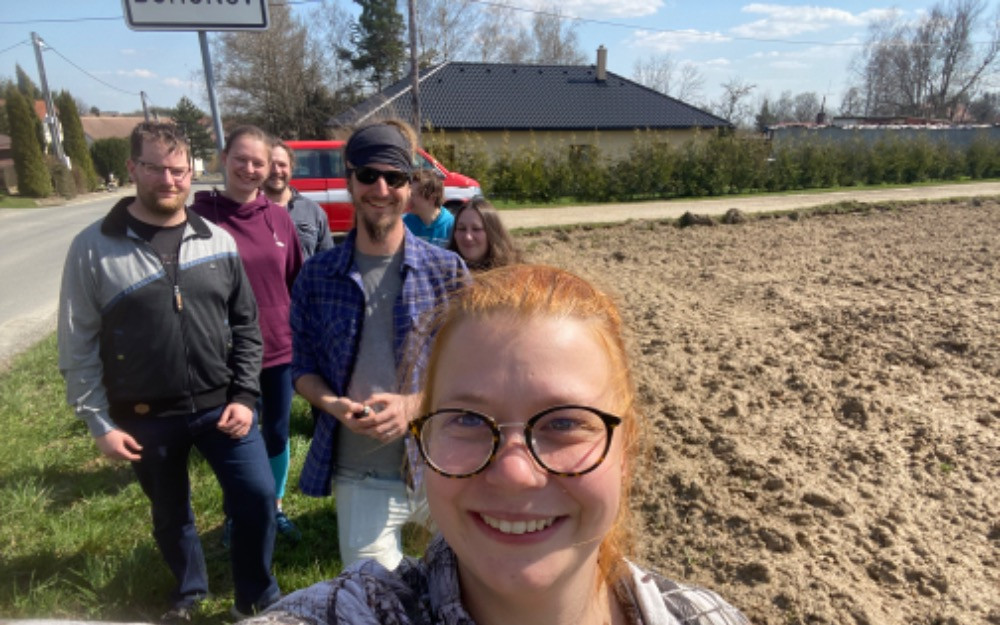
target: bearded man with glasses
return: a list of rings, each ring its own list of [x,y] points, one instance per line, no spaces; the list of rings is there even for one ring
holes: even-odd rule
[[[409,201],[414,145],[413,131],[403,122],[389,121],[356,129],[345,146],[349,190],[355,210],[356,224],[341,245],[313,257],[302,270],[293,289],[291,317],[293,336],[292,374],[297,391],[320,411],[299,484],[304,494],[318,496],[336,495],[340,556],[345,565],[361,558],[373,558],[392,569],[402,559],[401,530],[413,511],[408,490],[404,458],[414,467],[419,455],[407,432],[419,401],[417,383],[426,354],[416,352],[415,365],[400,374],[410,356],[409,342],[423,320],[468,278],[467,269],[459,256],[420,240],[407,230],[401,217]]]
[[[145,122],[133,129],[128,169],[136,185],[136,196],[121,199],[106,216],[77,235],[69,248],[63,273],[58,320],[59,367],[66,381],[68,402],[88,427],[100,451],[110,459],[130,461],[145,494],[151,502],[154,538],[176,581],[163,622],[189,622],[198,604],[209,592],[206,565],[191,506],[187,462],[192,447],[197,447],[214,471],[231,506],[233,525],[231,560],[236,607],[252,613],[276,601],[281,594],[270,568],[276,527],[273,511],[275,488],[268,465],[265,446],[254,416],[262,353],[257,307],[233,237],[185,208],[191,180],[190,148],[180,129],[171,124]]]

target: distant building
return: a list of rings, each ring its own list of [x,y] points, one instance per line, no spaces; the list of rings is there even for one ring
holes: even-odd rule
[[[87,144],[89,147],[97,140],[109,138],[129,138],[134,127],[146,119],[142,116],[79,116]]]
[[[778,147],[804,142],[822,141],[845,142],[861,141],[868,144],[890,139],[908,140],[924,139],[937,143],[944,143],[953,148],[965,149],[977,139],[1000,141],[1000,126],[985,124],[957,124],[946,120],[903,116],[883,117],[842,116],[833,118],[830,124],[800,123],[781,123],[768,127],[767,135],[773,146]]]
[[[475,133],[494,154],[505,144],[515,148],[535,141],[540,145],[563,144],[570,150],[581,152],[598,143],[601,151],[614,157],[623,156],[632,145],[637,130],[649,131],[671,144],[682,145],[699,133],[733,129],[731,122],[606,70],[606,52],[602,46],[598,51],[597,65],[549,65],[447,62],[421,72],[419,84],[420,110],[424,128],[445,131],[445,141],[464,132]],[[335,134],[346,134],[345,129],[368,120],[394,117],[412,121],[412,79],[407,77],[348,111],[331,118],[327,124]]]

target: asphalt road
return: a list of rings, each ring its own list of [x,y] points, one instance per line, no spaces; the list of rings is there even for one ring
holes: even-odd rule
[[[12,357],[29,347],[55,329],[58,293],[65,256],[72,238],[81,230],[104,215],[119,198],[131,193],[133,188],[129,187],[110,193],[94,193],[81,196],[61,205],[29,209],[0,209],[0,371],[6,369]]]
[[[90,194],[64,205],[34,209],[0,209],[0,371],[9,365],[10,359],[54,330],[59,284],[67,247],[75,234],[108,211],[113,202],[130,191],[126,189],[110,194]],[[629,220],[678,218],[685,212],[707,215],[721,215],[731,208],[737,208],[747,213],[790,210],[849,200],[871,203],[894,200],[919,200],[1000,195],[1000,182],[857,191],[845,190],[821,193],[770,195],[726,198],[530,209],[504,211],[501,216],[508,228],[516,229],[588,223],[611,223]],[[195,190],[208,187],[196,183]]]

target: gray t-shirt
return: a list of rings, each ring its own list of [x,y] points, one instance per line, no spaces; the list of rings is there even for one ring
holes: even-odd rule
[[[393,306],[402,289],[401,267],[403,252],[402,248],[394,254],[387,256],[372,256],[355,251],[354,259],[361,274],[365,297],[365,311],[357,358],[348,387],[348,396],[354,401],[363,401],[375,392],[398,392],[397,371],[393,347]],[[402,438],[386,445],[370,437],[356,434],[345,428],[339,428],[336,453],[337,469],[352,472],[369,473],[382,478],[401,478],[405,446]]]

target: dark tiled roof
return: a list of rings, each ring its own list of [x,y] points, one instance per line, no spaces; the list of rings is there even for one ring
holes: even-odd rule
[[[728,127],[730,122],[610,72],[605,81],[597,81],[595,66],[538,65],[449,62],[430,68],[420,76],[421,115],[425,123],[436,129],[457,130],[575,130],[674,129]],[[329,119],[329,126],[350,126],[372,115],[411,119],[411,79],[407,77],[349,111]]]

